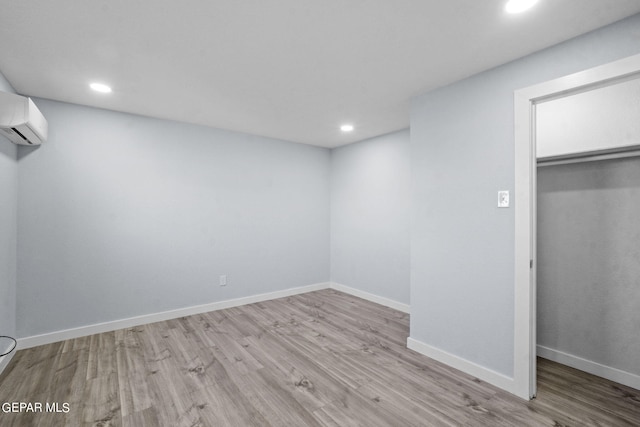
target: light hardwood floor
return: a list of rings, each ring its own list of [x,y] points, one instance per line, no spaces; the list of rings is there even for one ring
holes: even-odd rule
[[[19,351],[0,378],[0,402],[69,402],[69,413],[0,413],[0,426],[348,426],[611,426],[640,425],[640,392],[549,361],[539,360],[539,395],[528,403],[474,378],[405,348],[410,324],[406,314],[337,291],[325,290],[296,296],[85,337]]]

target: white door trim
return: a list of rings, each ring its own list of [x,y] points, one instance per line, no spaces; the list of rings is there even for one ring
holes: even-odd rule
[[[525,399],[534,398],[536,391],[536,312],[535,249],[536,243],[535,224],[536,193],[535,108],[539,103],[572,95],[600,87],[605,87],[640,75],[640,55],[635,55],[630,57],[567,76],[518,90],[514,94],[515,134],[515,256],[514,382],[515,394]]]

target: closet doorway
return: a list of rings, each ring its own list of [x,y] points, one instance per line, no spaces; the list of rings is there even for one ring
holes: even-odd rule
[[[617,129],[605,130],[609,137],[603,138],[590,128],[597,120],[585,116],[583,134],[573,138],[569,138],[548,122],[550,117],[562,121],[572,114],[566,105],[585,106],[590,98],[599,100],[593,104],[602,111],[609,111],[603,106],[612,95],[627,92],[628,88],[640,82],[640,54],[622,60],[565,77],[516,91],[515,96],[515,158],[516,168],[515,199],[515,321],[514,382],[516,394],[524,398],[532,398],[536,395],[537,313],[536,301],[537,297],[537,193],[538,163],[560,167],[560,173],[572,163],[592,161],[593,165],[612,159],[629,158],[640,155],[640,143],[635,136],[629,138],[611,137]],[[624,161],[612,160],[623,175],[633,174],[634,166]],[[630,98],[631,106],[640,110],[640,100]],[[620,119],[619,114],[610,114],[613,121]],[[559,136],[560,140],[553,141],[553,134]],[[596,177],[600,172],[591,170]],[[620,382],[620,378],[610,378]],[[637,113],[635,122],[639,122]]]

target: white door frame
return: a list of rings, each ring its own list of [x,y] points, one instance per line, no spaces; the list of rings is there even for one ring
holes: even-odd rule
[[[630,57],[574,74],[515,91],[514,96],[515,130],[515,282],[514,393],[527,400],[536,395],[536,207],[536,105],[548,101],[611,85],[632,78],[640,76],[640,55],[635,55]]]

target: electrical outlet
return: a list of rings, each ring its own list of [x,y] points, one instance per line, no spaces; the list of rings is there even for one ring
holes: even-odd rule
[[[220,275],[219,278],[219,285],[222,286],[226,286],[227,284],[227,276],[225,275]]]

